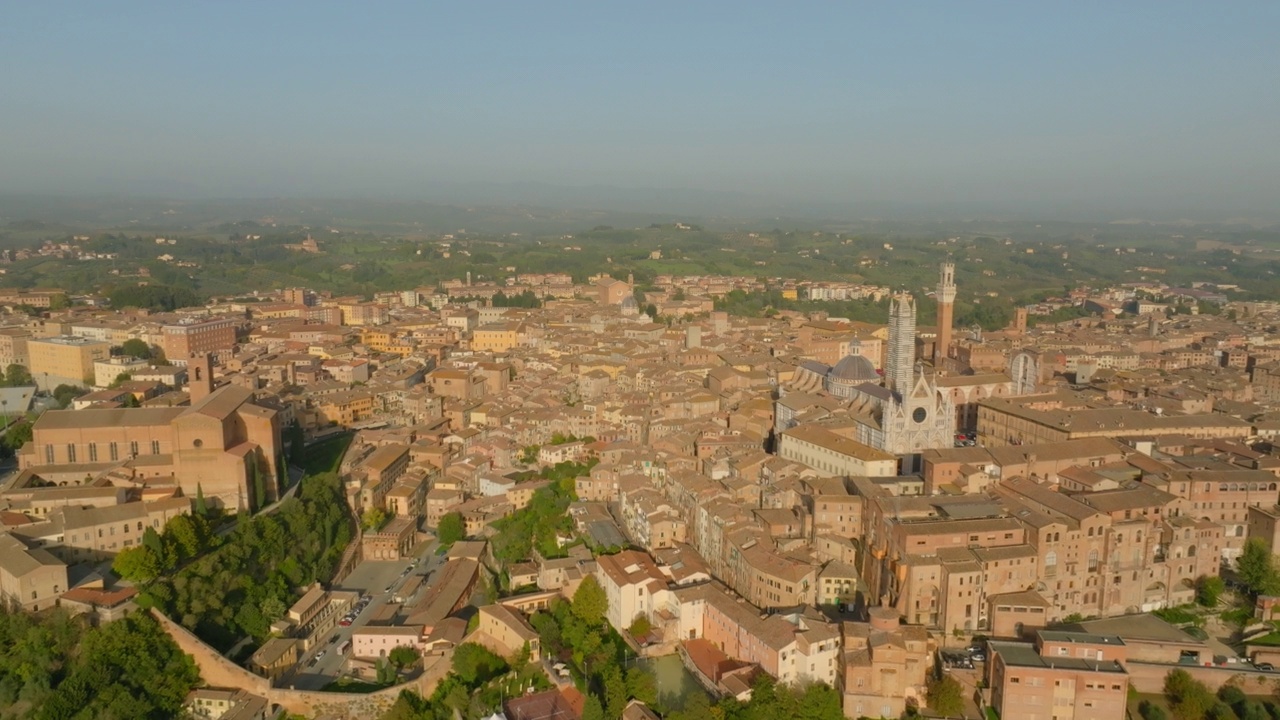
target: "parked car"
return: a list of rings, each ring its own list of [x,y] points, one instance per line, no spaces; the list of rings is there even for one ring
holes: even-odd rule
[[[339,626],[347,627],[353,624],[353,618],[349,617],[343,617],[339,622]]]
[[[314,660],[318,662],[320,660],[324,657],[326,653],[326,649],[321,649],[314,655]]]
[[[1261,663],[1254,663],[1254,667],[1259,670],[1265,672],[1274,672],[1275,668],[1273,664],[1268,662],[1263,662]]]

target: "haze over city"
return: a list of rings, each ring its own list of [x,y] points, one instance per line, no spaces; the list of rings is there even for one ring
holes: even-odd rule
[[[396,4],[288,3],[20,4],[8,8],[0,32],[0,83],[7,105],[0,141],[0,192],[11,194],[130,194],[187,198],[334,197],[663,210],[663,202],[701,204],[705,213],[783,212],[841,217],[1001,215],[1055,219],[1274,220],[1280,187],[1280,145],[1274,138],[1280,96],[1271,88],[1280,71],[1274,40],[1280,9],[1275,3],[1047,3],[883,4],[651,3],[629,7],[586,3]]]

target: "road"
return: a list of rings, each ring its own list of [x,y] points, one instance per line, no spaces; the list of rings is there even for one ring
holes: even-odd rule
[[[286,685],[291,684],[298,689],[312,690],[321,688],[343,675],[346,657],[337,653],[338,646],[350,639],[354,631],[364,625],[391,601],[395,591],[414,574],[432,576],[444,564],[444,557],[436,554],[437,544],[432,541],[419,548],[416,558],[419,564],[407,574],[412,559],[396,561],[366,561],[359,564],[342,583],[334,588],[370,595],[373,599],[349,627],[339,626],[329,632],[326,640],[300,661],[292,681],[286,680]],[[313,658],[320,649],[324,650],[324,656],[313,664]],[[419,591],[419,597],[432,581],[426,580]]]

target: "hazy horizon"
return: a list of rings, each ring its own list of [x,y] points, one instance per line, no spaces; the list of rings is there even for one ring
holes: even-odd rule
[[[12,7],[0,32],[1,87],[11,102],[0,137],[0,193],[11,195],[135,195],[188,198],[359,198],[471,204],[520,204],[713,214],[733,212],[837,217],[1006,215],[1052,219],[1280,220],[1280,144],[1273,139],[1280,99],[1270,88],[1280,66],[1270,35],[1280,24],[1280,5],[1259,3],[1217,5],[1136,2],[1123,5],[803,6],[649,4],[634,8],[580,4],[351,7],[313,3],[174,5],[156,3],[29,5]]]

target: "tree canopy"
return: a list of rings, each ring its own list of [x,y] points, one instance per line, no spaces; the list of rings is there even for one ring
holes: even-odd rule
[[[572,603],[573,614],[588,625],[598,625],[602,623],[608,610],[608,598],[603,589],[593,575],[587,575],[579,585],[573,596]]]
[[[60,610],[38,615],[0,609],[0,706],[6,714],[43,720],[69,720],[83,718],[169,718],[181,716],[184,699],[200,680],[196,666],[148,615],[136,614],[100,627],[92,627],[85,619],[74,617]]]
[[[926,697],[929,708],[945,716],[959,715],[964,711],[963,688],[955,678],[948,674],[943,674],[941,678],[931,679],[928,684]]]
[[[441,545],[447,547],[463,539],[466,535],[465,528],[465,524],[462,515],[456,511],[448,513],[441,517],[437,529],[438,538]]]
[[[1241,555],[1237,560],[1237,568],[1240,578],[1254,594],[1276,595],[1280,593],[1280,574],[1277,570],[1275,559],[1267,545],[1260,538],[1250,538],[1246,542]]]
[[[283,501],[277,511],[241,522],[217,550],[195,560],[172,576],[155,580],[138,595],[140,604],[156,606],[215,647],[225,650],[246,634],[260,640],[268,635],[271,622],[277,619],[307,585],[330,576],[353,532],[346,513],[341,480],[334,472],[304,478],[298,494]],[[182,522],[171,534],[166,528],[165,546],[185,553],[194,546]],[[199,522],[198,516],[186,519],[194,526]]]

